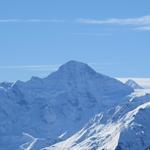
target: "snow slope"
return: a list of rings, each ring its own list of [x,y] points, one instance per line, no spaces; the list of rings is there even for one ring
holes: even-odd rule
[[[131,102],[124,104],[121,106],[117,106],[114,111],[113,115],[109,114],[109,118],[107,123],[104,123],[103,120],[104,119],[106,114],[102,114],[96,115],[94,119],[87,125],[81,130],[66,140],[55,144],[49,147],[41,149],[44,150],[145,150],[150,147],[150,131],[149,127],[150,121],[149,117],[150,113],[150,95],[146,96]]]

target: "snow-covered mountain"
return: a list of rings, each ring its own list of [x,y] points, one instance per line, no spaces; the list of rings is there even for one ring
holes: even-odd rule
[[[149,147],[148,143],[149,139],[148,133],[150,132],[148,128],[150,121],[148,117],[149,104],[150,96],[147,94],[141,97],[136,97],[132,88],[125,84],[124,84],[117,80],[98,73],[86,64],[75,61],[70,61],[63,65],[55,72],[44,78],[32,77],[28,82],[17,81],[8,88],[1,88],[0,91],[0,145],[1,149],[6,150],[60,150],[113,150],[118,149],[122,150],[127,149],[139,150],[132,146],[134,141],[131,137],[136,137],[138,142],[141,137],[137,132],[147,132],[144,141],[139,144],[137,148],[145,148]],[[134,124],[135,132],[129,132],[132,128]],[[137,124],[139,124],[146,129],[138,128]],[[140,117],[144,118],[145,115],[145,120],[140,119]],[[147,113],[140,113],[144,110]],[[130,144],[129,139],[132,139]]]
[[[1,82],[0,84],[0,88],[8,89],[9,88],[14,84],[10,82]]]
[[[133,80],[129,79],[125,84],[129,86],[134,89],[143,89],[143,87],[142,87],[137,83]]]

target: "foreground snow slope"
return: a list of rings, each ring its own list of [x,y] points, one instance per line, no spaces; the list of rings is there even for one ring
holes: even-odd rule
[[[117,106],[113,111],[114,111],[113,115],[110,114],[109,113],[112,113],[112,110],[106,115],[107,114],[100,114],[96,115],[94,119],[81,130],[66,140],[55,144],[49,147],[41,149],[44,150],[145,150],[149,148],[150,148],[150,128],[149,130],[150,121],[149,117],[150,113],[150,95],[148,95],[143,97],[135,99],[136,100],[131,102],[121,105],[123,106]],[[104,123],[105,117],[109,114],[109,116],[107,122],[108,123]]]

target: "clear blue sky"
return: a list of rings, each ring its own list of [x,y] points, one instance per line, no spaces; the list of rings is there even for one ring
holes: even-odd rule
[[[100,72],[115,77],[149,77],[150,73],[150,5],[150,1],[144,0],[139,1],[135,0],[112,0],[114,1],[106,0],[0,0],[0,81],[14,81],[18,79],[23,80],[27,80],[32,76],[45,76],[62,64],[69,60],[76,60],[88,63]]]

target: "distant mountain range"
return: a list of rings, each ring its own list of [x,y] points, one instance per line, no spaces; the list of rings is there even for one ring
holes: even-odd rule
[[[75,61],[70,61],[63,65],[55,72],[44,78],[33,77],[27,82],[18,81],[14,83],[0,83],[0,90],[0,149],[5,150],[148,150],[150,147],[150,117],[149,119],[150,111],[150,95],[145,93],[145,95],[140,97],[134,94],[133,95],[136,83],[130,81],[125,84],[113,78],[98,73],[86,64]]]

